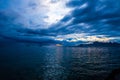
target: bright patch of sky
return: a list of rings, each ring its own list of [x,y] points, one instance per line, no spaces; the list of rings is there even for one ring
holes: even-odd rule
[[[67,13],[68,15],[68,13],[71,9],[67,7],[66,6],[66,2],[67,4],[68,0],[45,0],[47,1],[43,1],[43,5],[48,9],[48,12],[46,14],[46,18],[43,20],[48,23],[48,25],[54,24],[58,22],[60,21],[58,20],[61,20]]]
[[[77,34],[73,33],[75,34],[62,35],[57,36],[55,39],[56,40],[61,41],[65,40],[69,42],[73,42],[82,41],[88,42],[88,41],[92,42],[96,41],[101,42],[108,42],[112,40],[114,38],[108,38],[103,35],[87,36],[87,35],[83,33],[84,34]]]
[[[51,27],[49,26],[58,22],[66,15],[70,12],[72,8],[68,8],[66,5],[66,3],[70,0],[19,0],[21,1],[15,0],[11,0],[13,1],[9,1],[5,4],[7,5],[2,6],[4,7],[4,9],[2,8],[3,10],[13,13],[13,12],[18,13],[21,17],[22,15],[22,18],[18,18],[17,21],[22,24],[29,28],[37,29],[40,28],[47,28]],[[2,2],[5,3],[3,0],[1,3],[2,5]],[[6,6],[8,7],[5,7]]]

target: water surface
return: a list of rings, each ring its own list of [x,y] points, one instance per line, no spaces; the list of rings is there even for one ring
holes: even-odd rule
[[[13,45],[0,47],[0,80],[103,80],[109,75],[111,71],[115,69],[120,68],[120,48],[118,47],[66,47],[48,46],[44,46],[24,44],[15,44]]]

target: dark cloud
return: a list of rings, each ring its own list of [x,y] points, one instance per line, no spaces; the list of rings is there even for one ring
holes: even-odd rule
[[[120,32],[119,34],[120,28],[120,1],[106,0],[96,0],[98,1],[94,0],[92,1],[84,0],[71,0],[70,2],[66,4],[69,7],[75,8],[74,9],[70,14],[65,16],[58,24],[54,25],[54,31],[55,29],[58,33],[62,34],[63,32],[63,34],[80,33],[89,33],[89,35],[101,35],[116,36],[120,36]],[[83,6],[84,5],[86,6]],[[81,7],[82,6],[84,7]],[[84,25],[81,25],[82,24]]]
[[[24,16],[14,11],[10,10],[5,10],[7,3],[6,3],[0,7],[0,36],[7,39],[10,39],[18,41],[29,42],[45,42],[45,43],[50,41],[51,43],[55,41],[52,37],[55,37],[60,35],[75,34],[73,33],[80,34],[84,33],[89,36],[99,35],[103,35],[107,37],[115,37],[119,37],[120,35],[120,5],[120,1],[108,0],[94,0],[90,1],[86,0],[71,0],[65,5],[69,8],[73,8],[73,10],[56,24],[51,25],[51,27],[46,29],[38,28],[30,28],[18,21],[20,21],[24,22],[25,21],[21,21],[25,18]],[[27,5],[34,8],[38,5],[35,3],[30,3]],[[35,26],[37,25],[33,25],[33,23],[29,20],[28,22],[35,27],[41,26],[42,25]],[[0,3],[0,4],[3,3],[3,0]],[[55,0],[53,0],[53,4]],[[117,42],[119,39],[117,38]],[[4,7],[4,11],[3,9]],[[43,24],[45,24],[44,22]]]
[[[15,15],[10,14],[12,15],[9,14],[11,13],[7,13],[3,11],[4,12],[0,12],[1,16],[0,14],[0,29],[1,27],[0,32],[0,37],[4,38],[5,39],[11,40],[11,39],[15,41],[30,42],[35,42],[39,43],[44,42],[46,43],[53,42],[55,41],[51,38],[49,37],[54,36],[52,33],[49,33],[49,30],[45,29],[37,29],[33,30],[35,29],[24,28],[26,27],[22,24],[17,24],[19,23],[15,24],[17,23],[13,22],[21,16]]]
[[[70,0],[66,5],[69,7],[78,7],[83,4],[87,2],[89,0]]]

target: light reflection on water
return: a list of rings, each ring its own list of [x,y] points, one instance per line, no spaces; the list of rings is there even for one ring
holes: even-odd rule
[[[42,47],[38,46],[32,46],[20,45],[16,47],[13,47],[16,49],[14,50],[10,48],[11,47],[7,48],[0,49],[1,53],[0,62],[1,60],[1,70],[0,74],[1,74],[3,79],[9,78],[7,79],[12,80],[21,80],[19,79],[26,80],[104,80],[113,69],[120,68],[120,56],[119,51],[120,53],[120,48],[110,47],[67,47],[46,46]]]

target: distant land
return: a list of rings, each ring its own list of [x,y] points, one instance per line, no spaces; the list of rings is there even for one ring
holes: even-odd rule
[[[92,42],[94,43],[86,44],[82,44],[75,46],[78,47],[120,47],[120,43],[114,42]]]

